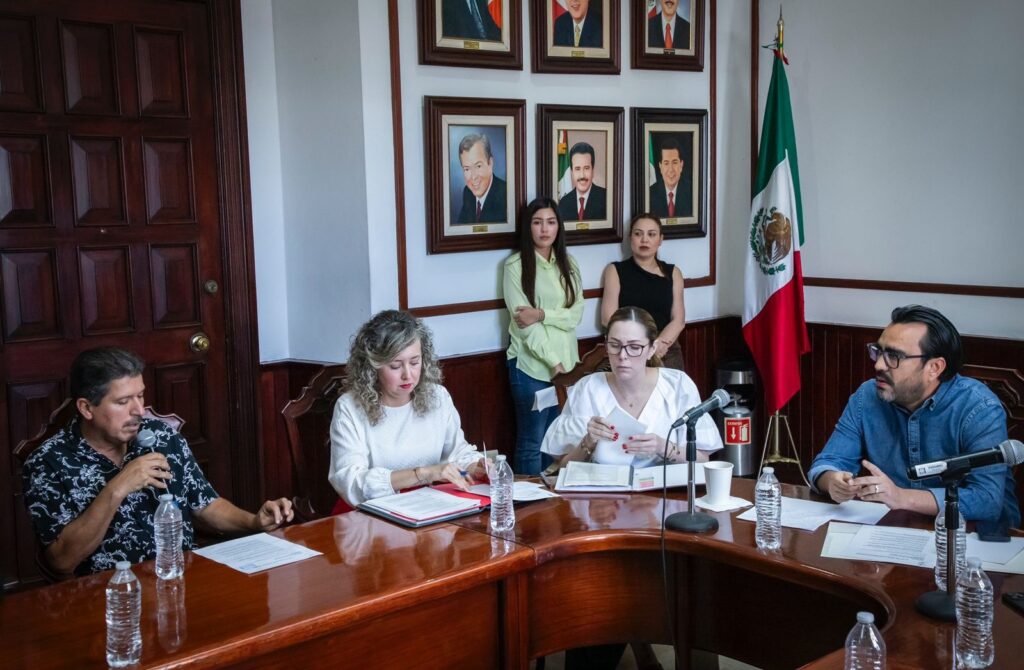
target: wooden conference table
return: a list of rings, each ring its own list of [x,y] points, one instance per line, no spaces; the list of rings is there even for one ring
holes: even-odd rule
[[[412,531],[356,511],[275,532],[324,555],[249,576],[190,554],[182,589],[157,585],[151,561],[134,568],[143,583],[142,664],[146,668],[391,668],[525,668],[532,658],[566,648],[622,641],[673,642],[664,598],[660,551],[661,499],[651,494],[580,494],[518,506],[515,532],[504,537],[489,534],[486,514]],[[761,553],[754,546],[754,523],[736,520],[736,513],[717,513],[721,529],[714,535],[667,534],[669,593],[680,649],[700,648],[767,668],[842,668],[842,645],[859,609],[873,610],[887,640],[889,668],[952,668],[953,624],[936,624],[915,613],[913,599],[932,586],[932,571],[888,564],[820,558],[826,527],[810,532],[784,529],[781,552]],[[104,664],[104,587],[110,572],[0,598],[0,666],[7,668],[103,668]],[[996,592],[996,667],[1021,667],[1024,657],[1024,618],[998,601],[999,592],[1024,590],[1024,576],[991,573]],[[732,494],[752,500],[753,481],[735,479]],[[666,512],[686,510],[685,494],[671,491]],[[888,514],[882,524],[922,525],[923,519]],[[808,497],[807,489],[784,486],[784,495]]]

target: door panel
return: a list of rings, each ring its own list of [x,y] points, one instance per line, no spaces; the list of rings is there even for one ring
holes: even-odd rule
[[[202,2],[118,0],[107,2],[0,0],[0,242],[0,377],[6,389],[0,428],[9,445],[0,459],[0,544],[16,548],[0,554],[0,576],[4,582],[31,579],[33,544],[20,497],[19,468],[9,450],[22,439],[35,433],[43,417],[64,399],[68,366],[78,351],[112,344],[138,352],[146,361],[147,401],[159,411],[178,413],[186,422],[186,438],[219,493],[232,497],[229,435],[225,292],[207,293],[200,288],[209,279],[223,286],[219,181],[210,8]],[[200,331],[212,342],[208,352],[192,352],[188,340]]]

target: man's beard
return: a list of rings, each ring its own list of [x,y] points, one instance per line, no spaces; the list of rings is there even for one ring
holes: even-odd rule
[[[879,399],[887,403],[895,403],[904,407],[910,407],[916,404],[924,394],[924,384],[920,379],[915,382],[908,380],[897,386],[888,374],[876,374],[876,393]],[[883,388],[877,385],[878,380],[886,383],[887,387]]]

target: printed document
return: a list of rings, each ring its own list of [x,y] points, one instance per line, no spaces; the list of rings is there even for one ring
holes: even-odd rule
[[[854,500],[847,501],[838,505],[793,498],[782,497],[781,526],[806,530],[814,530],[828,521],[843,521],[864,524],[876,524],[888,511],[888,507],[883,504]],[[741,520],[756,521],[756,506],[738,516]]]
[[[194,553],[247,574],[251,574],[315,556],[322,553],[266,533],[262,533],[223,542],[214,545],[194,550]]]

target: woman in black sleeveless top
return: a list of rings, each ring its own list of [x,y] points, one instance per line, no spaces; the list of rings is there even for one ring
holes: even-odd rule
[[[685,326],[685,311],[683,299],[684,282],[682,273],[678,268],[659,259],[657,253],[663,240],[662,224],[659,218],[649,213],[643,213],[634,217],[630,224],[630,241],[632,256],[622,261],[609,264],[603,272],[603,296],[601,304],[601,319],[604,326],[619,307],[631,306],[642,308],[652,315],[659,331],[655,351],[665,366],[683,370],[683,360],[678,338]]]

